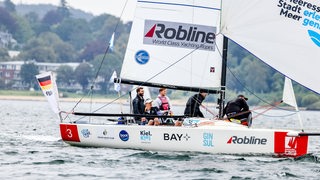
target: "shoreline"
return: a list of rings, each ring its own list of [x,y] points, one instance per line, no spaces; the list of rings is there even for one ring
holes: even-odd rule
[[[46,97],[44,96],[36,96],[16,95],[0,95],[0,100],[17,101],[47,101]],[[91,103],[89,102],[98,103],[102,103],[129,104],[128,101],[128,99],[119,99],[117,100],[109,98],[92,98],[94,99],[87,98],[83,98],[81,102],[86,103]],[[177,106],[185,106],[187,99],[171,99],[171,101],[172,105]],[[59,100],[59,102],[68,102],[72,103],[72,102],[76,103],[81,99],[79,98],[72,98],[68,97],[66,98],[60,97]],[[318,109],[314,110],[308,109],[304,107],[299,107],[299,110],[302,111],[319,111]],[[206,106],[209,107],[215,107],[218,106],[214,103],[206,103]],[[294,110],[293,108],[289,107],[281,107],[281,108],[289,110]]]
[[[15,95],[0,95],[0,100],[4,100],[21,101],[47,101],[47,100],[45,96],[33,96]],[[89,103],[87,102],[102,103],[109,103],[111,102],[116,103],[120,103],[124,104],[128,103],[128,99],[119,99],[115,101],[115,99],[107,98],[95,98],[91,99],[89,98],[86,98],[82,99],[82,102]],[[81,99],[79,98],[66,98],[60,97],[59,100],[59,102],[77,102]],[[171,100],[172,104],[182,106],[184,106],[187,100],[182,99],[178,99],[176,100]]]

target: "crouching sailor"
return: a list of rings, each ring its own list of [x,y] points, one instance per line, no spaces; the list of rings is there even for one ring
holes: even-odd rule
[[[229,121],[235,122],[240,124],[245,125],[250,127],[252,118],[251,112],[249,109],[249,107],[246,101],[249,99],[244,96],[245,95],[238,95],[238,97],[236,99],[229,101],[223,111],[223,115],[226,115]]]

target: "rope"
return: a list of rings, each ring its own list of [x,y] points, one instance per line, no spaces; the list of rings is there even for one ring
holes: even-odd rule
[[[216,115],[216,114],[212,112],[209,108],[201,104],[200,103],[201,107],[202,107],[208,112],[215,117]]]
[[[107,47],[105,51],[102,59],[98,69],[96,73],[96,74],[89,91],[87,94],[87,95],[83,95],[75,105],[72,109],[71,111],[73,112],[74,110],[83,99],[85,97],[89,96],[91,94],[92,94],[94,86],[96,83],[96,81],[98,77],[99,73],[106,58],[106,56],[110,48],[110,42],[109,42]],[[117,23],[112,32],[112,35],[117,30],[119,25],[121,21],[121,16],[122,18],[125,9],[127,5],[128,0],[126,0],[124,7],[123,7],[118,21],[117,22]],[[92,101],[92,97],[91,95],[91,99]]]
[[[144,82],[140,84],[138,85],[143,87],[144,83],[148,82],[160,74],[164,72],[179,62],[183,60],[194,52],[200,48],[200,46],[196,48],[191,51],[176,61],[165,68],[153,76],[148,79]],[[92,112],[96,112],[109,105],[118,100],[126,95],[126,93],[122,95],[115,99],[109,103],[106,103],[108,104],[102,106],[94,111]],[[135,90],[137,88],[139,88],[137,87],[135,88],[133,89]]]
[[[253,111],[251,111],[262,116],[269,117],[288,117],[296,114],[298,112],[290,113],[292,114],[280,115],[276,116],[274,115],[268,115],[260,113]]]
[[[254,119],[261,115],[262,114],[276,107],[284,101],[279,101],[281,102],[277,102],[275,103],[267,109],[263,111],[263,112],[258,114],[254,117],[251,119]]]

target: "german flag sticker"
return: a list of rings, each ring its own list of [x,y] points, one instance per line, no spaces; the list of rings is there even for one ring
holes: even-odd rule
[[[45,76],[47,77],[38,78],[38,80],[42,90],[48,90],[52,88],[52,86],[51,77],[49,76]]]

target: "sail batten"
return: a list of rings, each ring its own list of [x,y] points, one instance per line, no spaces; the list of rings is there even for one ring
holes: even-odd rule
[[[221,11],[221,8],[219,7],[215,7],[217,8],[208,6],[195,5],[183,3],[173,3],[169,2],[155,1],[147,1],[139,0],[136,2],[140,3],[144,3],[157,4],[167,5],[178,6],[182,6],[196,8],[210,9],[213,10]]]

